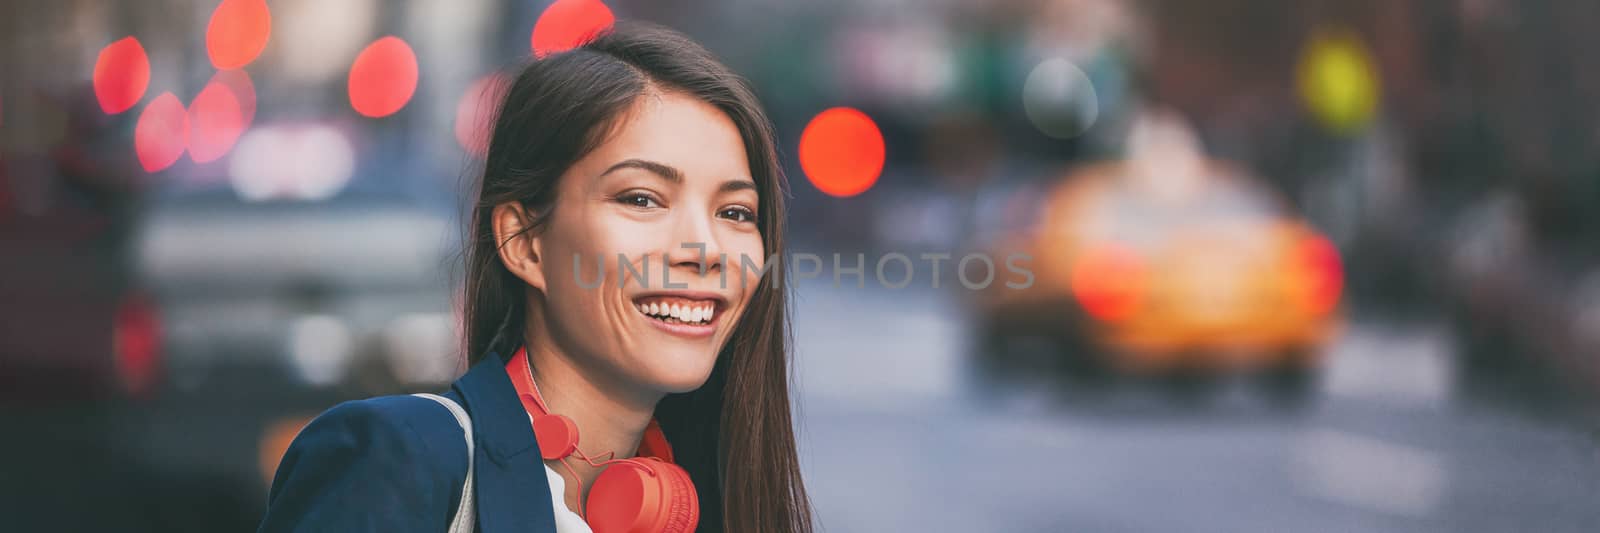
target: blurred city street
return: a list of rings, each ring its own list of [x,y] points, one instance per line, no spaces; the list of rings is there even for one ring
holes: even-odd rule
[[[471,217],[489,167],[490,135],[515,74],[625,20],[660,23],[702,44],[749,84],[770,122],[786,211],[755,218],[784,237],[763,250],[787,255],[799,462],[822,532],[1600,532],[1600,216],[1600,72],[1585,60],[1600,34],[1600,3],[1491,0],[985,0],[848,2],[584,0],[14,0],[0,7],[0,426],[23,437],[0,440],[0,531],[253,531],[282,456],[311,417],[347,400],[445,389],[466,367]],[[968,284],[968,266],[988,266],[988,282]]]
[[[989,531],[1039,531],[1156,532],[1391,531],[1488,532],[1511,531],[1580,532],[1600,529],[1600,476],[1594,428],[1509,405],[1460,397],[1453,391],[1449,335],[1439,326],[1423,321],[1378,324],[1356,317],[1332,349],[1317,398],[1303,413],[1276,413],[1234,393],[1198,410],[1130,392],[1085,404],[1062,400],[1045,385],[1021,383],[1018,399],[986,408],[970,402],[963,366],[966,327],[948,292],[829,287],[826,279],[802,285],[797,305],[796,328],[802,462],[824,531]]]

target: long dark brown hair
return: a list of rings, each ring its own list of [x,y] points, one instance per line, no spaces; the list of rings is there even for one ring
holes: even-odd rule
[[[534,217],[532,232],[541,230],[555,201],[558,179],[569,167],[603,142],[635,100],[652,87],[687,94],[720,109],[739,129],[759,196],[759,228],[767,257],[783,257],[786,185],[777,157],[772,127],[749,86],[701,46],[679,33],[651,24],[623,22],[574,49],[530,61],[511,77],[496,110],[467,242],[464,314],[467,358],[471,364],[493,352],[505,356],[524,341],[527,286],[500,261],[491,221],[492,209],[505,202],[521,202]],[[701,503],[700,531],[812,531],[809,501],[801,479],[792,424],[788,380],[790,334],[785,264],[779,259],[760,281],[743,316],[719,355],[708,381],[695,392],[669,395],[659,403],[655,414],[673,448],[676,461],[691,474]]]

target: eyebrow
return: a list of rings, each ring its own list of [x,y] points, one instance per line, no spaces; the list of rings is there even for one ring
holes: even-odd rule
[[[623,168],[634,168],[649,171],[674,183],[680,183],[684,180],[682,172],[672,166],[653,161],[638,159],[629,159],[616,163],[600,175],[604,176]]]
[[[615,171],[626,168],[633,168],[648,171],[673,183],[678,184],[684,182],[684,175],[679,169],[666,164],[654,161],[633,158],[616,163],[603,172],[601,176],[607,175]],[[757,188],[754,182],[748,179],[735,179],[724,182],[719,188],[719,192],[729,192],[745,190],[753,190]]]

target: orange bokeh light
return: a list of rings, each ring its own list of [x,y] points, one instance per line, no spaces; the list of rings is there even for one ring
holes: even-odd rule
[[[168,91],[158,96],[142,111],[135,128],[135,150],[141,165],[147,172],[155,172],[169,167],[181,158],[187,145],[188,129],[187,111],[179,99]]]
[[[838,197],[854,196],[870,189],[880,176],[885,162],[885,144],[881,133],[874,121],[862,111],[846,107],[836,107],[824,111],[811,120],[802,133],[798,151],[801,166],[811,183],[824,193]]]
[[[535,56],[541,58],[551,53],[567,50],[575,47],[613,25],[615,18],[610,9],[600,0],[558,0],[549,6],[540,16],[532,32],[531,46]]]
[[[1073,293],[1079,302],[1093,318],[1108,321],[1119,321],[1133,316],[1141,306],[1146,286],[1147,275],[1144,264],[1136,251],[1119,245],[1111,244],[1102,244],[1088,249],[1075,263],[1070,273],[1070,285]]]
[[[188,108],[189,139],[188,148],[191,159],[197,163],[206,163],[221,158],[233,147],[246,127],[240,101],[231,87],[218,81],[214,77],[196,97]]]
[[[151,74],[148,56],[138,40],[130,36],[109,44],[100,51],[93,71],[93,85],[97,99],[103,111],[110,114],[117,114],[127,111],[140,101],[148,87]]]
[[[348,91],[351,104],[355,111],[367,117],[378,118],[390,115],[402,109],[415,93],[418,80],[418,66],[416,56],[411,48],[404,40],[394,36],[386,36],[372,43],[358,55],[351,67],[348,80]]]
[[[478,79],[467,88],[457,105],[454,131],[456,139],[462,148],[475,156],[482,157],[486,155],[490,131],[492,124],[494,107],[506,83],[505,77],[498,74],[492,74]]]
[[[270,38],[271,24],[271,15],[265,0],[224,0],[214,11],[207,27],[206,46],[211,62],[216,68],[224,70],[241,68],[257,58],[265,48]]]

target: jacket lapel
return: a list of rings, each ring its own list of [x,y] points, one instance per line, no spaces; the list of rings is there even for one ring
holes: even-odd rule
[[[497,353],[489,353],[452,386],[461,397],[473,421],[476,442],[475,461],[475,493],[479,531],[486,533],[520,533],[534,531],[555,532],[554,513],[548,480],[529,419],[504,368],[505,362]]]

